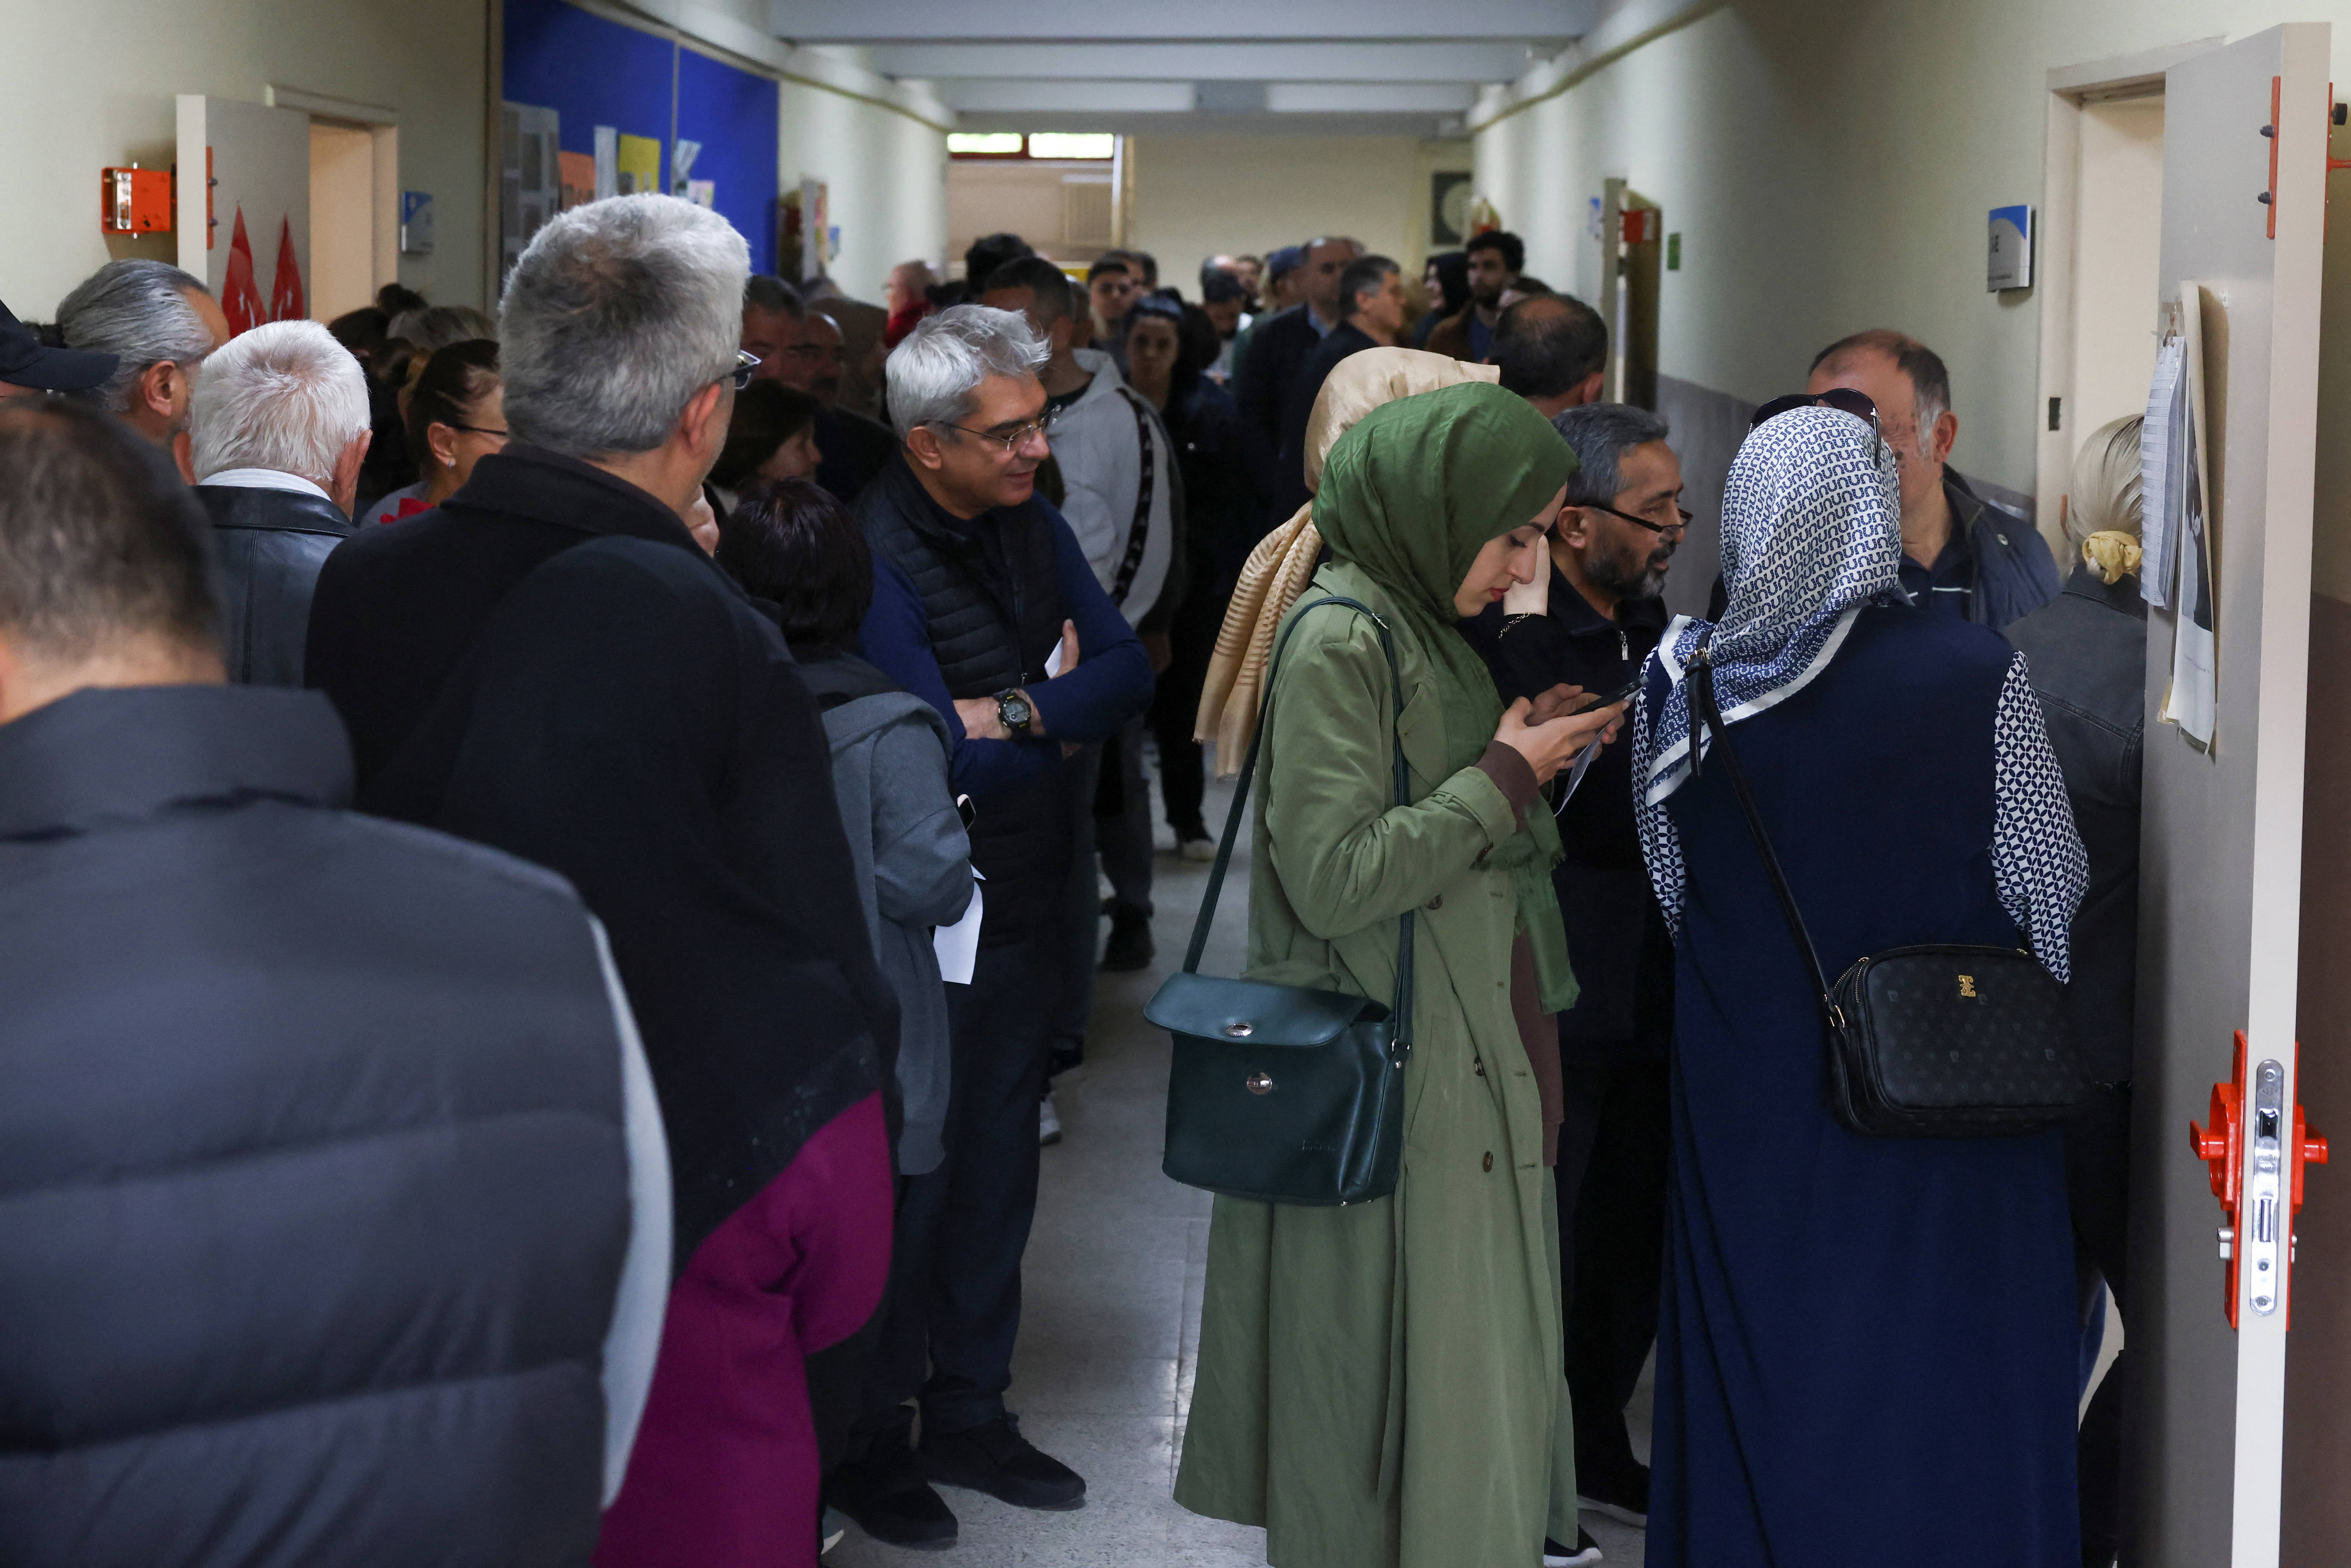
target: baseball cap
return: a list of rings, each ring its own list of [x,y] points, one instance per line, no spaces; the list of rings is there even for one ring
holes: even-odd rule
[[[0,302],[0,382],[37,391],[66,392],[83,391],[99,385],[114,374],[120,359],[113,354],[50,348]]]
[[[1266,263],[1266,276],[1270,281],[1277,281],[1302,265],[1306,259],[1304,246],[1288,246],[1277,249],[1269,255]]]

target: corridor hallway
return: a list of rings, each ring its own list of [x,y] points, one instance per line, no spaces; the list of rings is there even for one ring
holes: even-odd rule
[[[824,1562],[828,1568],[1257,1568],[1263,1563],[1264,1532],[1190,1514],[1169,1497],[1195,1375],[1211,1198],[1161,1174],[1169,1039],[1141,1018],[1143,1005],[1181,959],[1210,867],[1176,858],[1163,823],[1154,873],[1155,961],[1142,972],[1099,976],[1085,1067],[1056,1089],[1064,1140],[1044,1151],[1038,1213],[1025,1263],[1022,1330],[1008,1405],[1020,1416],[1022,1434],[1075,1468],[1090,1484],[1086,1507],[1065,1514],[1017,1510],[975,1491],[942,1489],[961,1526],[959,1543],[946,1553],[895,1550],[867,1538],[855,1526]],[[1235,855],[1203,972],[1238,974],[1246,934],[1249,844],[1246,833]],[[1642,1532],[1588,1511],[1583,1518],[1612,1566],[1642,1563]],[[1646,1379],[1633,1410],[1635,1451],[1646,1457],[1648,1389]],[[1218,831],[1230,801],[1229,786],[1211,786],[1206,815]]]

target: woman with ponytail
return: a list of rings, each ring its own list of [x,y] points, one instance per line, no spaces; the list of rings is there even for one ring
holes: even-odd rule
[[[2067,1174],[2077,1249],[2084,1263],[2084,1368],[2095,1352],[2107,1286],[2125,1318],[2129,1312],[2125,1259],[2147,611],[2140,591],[2141,417],[2130,417],[2101,426],[2084,444],[2074,465],[2064,524],[2075,565],[2060,598],[2007,627],[2007,636],[2025,655],[2088,862],[2088,884],[2073,923],[2072,1023],[2085,1064],[2102,1085],[2098,1096],[2065,1130]],[[2103,1381],[2080,1429],[2078,1467],[2084,1561],[2111,1562],[2118,1542],[2124,1357]]]
[[[478,457],[502,450],[507,441],[496,341],[486,338],[465,339],[411,359],[400,397],[407,445],[420,477],[414,484],[385,495],[361,521],[368,523],[389,523],[437,507],[467,480]]]

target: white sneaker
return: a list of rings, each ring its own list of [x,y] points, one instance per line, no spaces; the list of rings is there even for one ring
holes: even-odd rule
[[[1198,862],[1211,862],[1217,858],[1217,847],[1216,841],[1203,837],[1184,839],[1179,842],[1178,852],[1183,860]]]
[[[1572,1550],[1547,1537],[1543,1544],[1543,1568],[1582,1568],[1604,1561],[1604,1555],[1598,1544],[1589,1533],[1579,1528],[1577,1542]]]
[[[1061,1141],[1062,1131],[1052,1096],[1049,1092],[1040,1102],[1040,1146],[1050,1146]]]

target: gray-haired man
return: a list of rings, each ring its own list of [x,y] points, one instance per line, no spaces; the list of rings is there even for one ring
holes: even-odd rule
[[[888,1317],[851,1459],[833,1477],[829,1497],[875,1537],[900,1545],[940,1545],[956,1538],[957,1523],[931,1481],[980,1490],[1021,1507],[1074,1508],[1085,1495],[1083,1479],[1024,1440],[1003,1406],[1019,1325],[1020,1266],[1033,1217],[1039,1168],[1039,1104],[1063,940],[1059,918],[1073,852],[1063,745],[1105,739],[1147,708],[1154,685],[1147,657],[1059,512],[1035,493],[1036,471],[1049,455],[1044,345],[1021,314],[968,304],[921,320],[887,360],[888,402],[904,450],[861,496],[856,509],[874,554],[874,597],[861,633],[865,657],[939,710],[950,727],[954,788],[973,801],[972,861],[986,879],[979,952],[969,984],[950,988],[954,1092],[942,1166],[908,1182],[899,1210]],[[922,1452],[909,1449],[910,1400],[921,1397]]]
[[[1587,1504],[1635,1523],[1646,1516],[1647,1473],[1633,1455],[1623,1417],[1656,1333],[1662,1259],[1673,951],[1646,877],[1634,822],[1629,747],[1604,747],[1558,815],[1565,857],[1552,875],[1583,988],[1575,1007],[1558,1016],[1565,1110],[1557,1164],[1566,1368],[1575,1417],[1578,1483]],[[1541,610],[1508,599],[1462,626],[1486,658],[1505,700],[1565,683],[1612,695],[1634,679],[1657,644],[1668,619],[1659,596],[1688,517],[1678,507],[1683,477],[1663,419],[1629,404],[1594,403],[1566,409],[1552,421],[1579,459],[1551,546],[1552,570]]]
[[[231,337],[225,314],[202,281],[165,262],[126,258],[108,263],[68,295],[58,307],[56,325],[73,349],[116,354],[120,366],[101,392],[106,406],[152,443],[169,450],[187,429],[194,373],[204,359]]]
[[[244,683],[300,687],[313,590],[326,558],[349,533],[359,476],[372,434],[365,375],[356,360],[319,322],[281,320],[256,328],[211,355],[199,373],[192,400],[190,464],[199,498],[213,521],[225,592],[225,647],[230,680]]]
[[[724,1559],[723,1541],[810,1541],[817,1531],[818,1445],[801,1360],[852,1337],[881,1301],[892,1172],[881,1092],[897,1038],[897,1009],[867,936],[819,714],[775,623],[709,559],[684,521],[724,441],[733,402],[748,249],[717,213],[673,197],[642,193],[577,206],[539,230],[509,277],[500,315],[506,418],[514,439],[432,514],[355,535],[330,557],[315,598],[308,672],[350,725],[367,810],[459,833],[560,872],[605,924],[646,1044],[675,1174],[676,1274],[645,1428],[597,1552],[608,1565]]]

